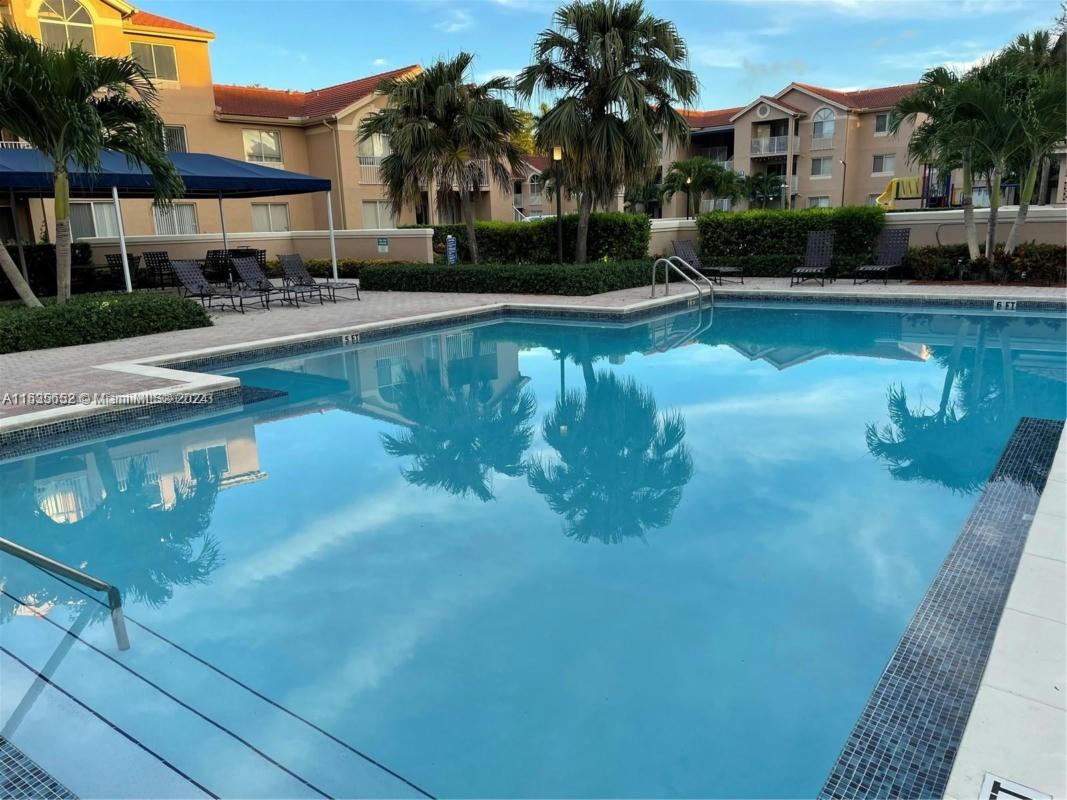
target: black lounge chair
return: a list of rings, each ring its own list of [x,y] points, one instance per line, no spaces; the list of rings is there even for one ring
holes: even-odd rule
[[[791,287],[802,283],[808,280],[818,280],[823,287],[827,278],[833,281],[832,270],[832,258],[834,235],[834,230],[818,230],[809,232],[807,240],[806,251],[802,265],[793,269],[791,273]]]
[[[310,274],[300,254],[287,254],[278,256],[283,270],[284,281],[291,286],[300,287],[317,287],[321,290],[325,290],[331,302],[336,302],[336,290],[355,289],[357,300],[361,300],[358,280],[354,282],[346,282],[327,280],[319,281]]]
[[[212,283],[229,285],[233,283],[233,272],[230,257],[226,250],[216,249],[207,251],[204,263],[204,274],[207,280]]]
[[[170,281],[174,274],[169,254],[165,251],[147,251],[142,254],[150,283],[154,282],[158,288],[163,289]]]
[[[883,229],[879,236],[874,264],[861,266],[853,273],[854,285],[862,278],[867,282],[881,278],[886,286],[891,272],[898,269],[898,277],[902,282],[903,276],[899,271],[908,249],[910,238],[910,228]]]
[[[264,300],[264,295],[258,292],[244,292],[218,288],[209,283],[196,262],[185,260],[170,262],[173,272],[178,280],[180,291],[187,296],[200,299],[205,308],[211,308],[213,301],[228,301],[233,309],[244,314],[244,299],[255,300],[269,310],[269,306]]]
[[[729,282],[744,284],[743,267],[712,266],[704,265],[691,240],[673,240],[672,245],[675,256],[686,262],[703,275],[713,281],[722,284],[725,276],[736,276],[736,280],[732,278]]]
[[[106,261],[109,272],[109,278],[115,285],[124,284],[122,257],[120,253],[106,254]],[[127,258],[131,280],[131,283],[136,283],[137,279],[137,271],[139,268],[142,256],[129,253],[127,253]]]
[[[324,303],[320,287],[297,287],[284,285],[278,286],[269,279],[260,267],[256,259],[248,257],[231,258],[233,266],[242,282],[247,289],[261,294],[265,299],[265,304],[268,309],[272,298],[277,296],[284,302],[288,302],[294,305],[298,305],[299,298],[303,297],[308,300],[316,296],[320,304]]]

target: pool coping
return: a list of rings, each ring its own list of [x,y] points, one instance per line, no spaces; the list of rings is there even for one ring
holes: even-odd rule
[[[1013,588],[1035,514],[1050,480],[1052,466],[1064,434],[1064,421],[1027,418],[1021,419],[950,550],[894,650],[817,797],[821,798],[943,797],[978,696],[1009,595]],[[1025,780],[1026,776],[1015,774],[1011,780]]]

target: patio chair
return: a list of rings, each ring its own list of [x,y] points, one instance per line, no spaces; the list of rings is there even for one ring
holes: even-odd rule
[[[349,282],[326,280],[319,281],[310,274],[300,254],[285,254],[279,256],[284,275],[284,281],[290,285],[301,287],[318,287],[326,292],[330,300],[336,303],[336,290],[355,289],[357,300],[361,300],[359,281]]]
[[[864,283],[881,278],[886,286],[891,272],[898,270],[899,280],[903,281],[903,276],[899,271],[908,249],[910,238],[910,228],[883,229],[879,236],[874,264],[861,266],[853,273],[854,285],[862,278]]]
[[[228,285],[234,283],[231,259],[226,250],[215,249],[207,251],[204,262],[204,274],[207,280],[212,283]]]
[[[817,230],[808,232],[806,249],[802,265],[793,269],[790,275],[791,281],[790,287],[799,285],[808,280],[818,280],[823,287],[827,278],[833,281],[832,268],[832,257],[834,237],[834,230]]]
[[[106,261],[109,273],[109,277],[115,285],[124,285],[122,255],[118,253],[106,255]],[[136,283],[137,276],[137,272],[140,266],[141,256],[129,253],[126,253],[131,279],[131,283]]]
[[[744,284],[743,267],[714,266],[704,265],[694,246],[693,242],[688,240],[673,240],[672,244],[674,255],[687,263],[703,275],[722,285],[725,276],[736,276],[736,280],[732,278],[729,282]]]
[[[276,296],[284,302],[288,302],[294,305],[298,305],[299,298],[303,297],[308,300],[317,296],[320,305],[324,302],[320,287],[300,287],[284,285],[278,286],[268,278],[254,258],[247,258],[241,257],[232,259],[232,263],[241,281],[248,290],[258,292],[265,298],[265,302],[268,308],[271,299]]]
[[[244,303],[246,299],[259,301],[263,307],[269,310],[269,305],[264,299],[264,295],[258,292],[245,292],[219,288],[208,282],[197,263],[189,260],[179,260],[170,263],[179,284],[179,290],[186,296],[200,299],[205,308],[211,308],[213,301],[229,301],[233,309],[244,313]]]
[[[147,251],[142,254],[149,281],[155,284],[160,289],[164,288],[174,274],[169,256],[166,251]]]

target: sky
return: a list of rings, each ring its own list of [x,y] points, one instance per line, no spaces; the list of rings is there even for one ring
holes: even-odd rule
[[[646,7],[654,14],[673,20],[690,48],[690,65],[700,79],[700,98],[695,107],[705,109],[745,105],[760,94],[773,94],[794,80],[841,90],[913,82],[928,67],[945,63],[962,69],[1003,46],[1018,33],[1049,26],[1061,11],[1057,0],[646,0]],[[422,64],[466,50],[476,55],[473,78],[484,79],[493,75],[513,75],[528,64],[536,35],[550,24],[555,0],[153,0],[145,0],[142,8],[214,31],[217,37],[211,46],[214,82],[305,90],[322,87],[416,63]]]

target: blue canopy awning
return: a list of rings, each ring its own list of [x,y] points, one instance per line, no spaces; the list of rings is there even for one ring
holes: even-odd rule
[[[253,197],[323,192],[331,190],[331,181],[327,179],[204,153],[171,153],[170,157],[184,181],[186,198]],[[153,197],[152,174],[143,166],[114,151],[104,150],[101,154],[101,169],[94,174],[68,163],[72,197],[110,197],[114,186],[122,197]],[[0,197],[13,188],[16,196],[50,196],[53,189],[53,161],[34,149],[6,149],[0,149]]]

